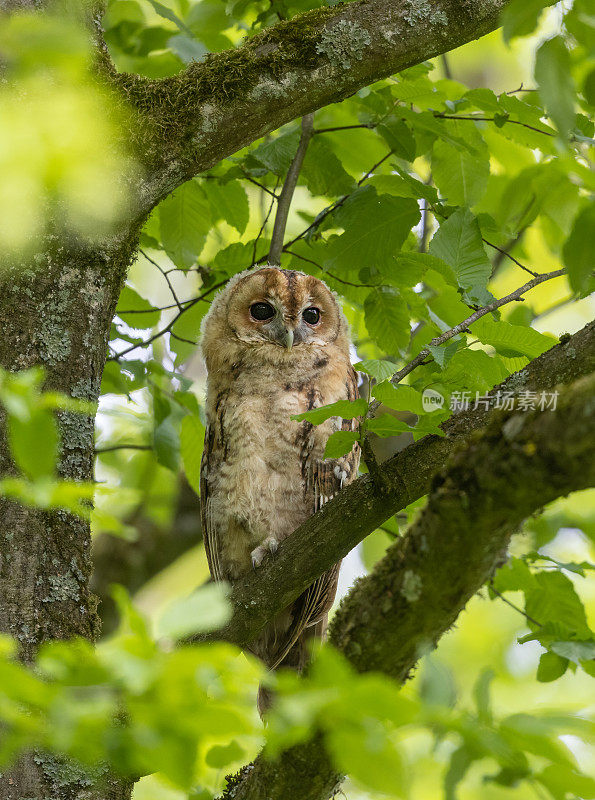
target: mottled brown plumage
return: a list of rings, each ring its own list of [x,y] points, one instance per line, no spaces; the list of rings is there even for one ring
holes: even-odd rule
[[[357,474],[359,451],[357,445],[342,459],[322,460],[326,442],[332,431],[354,427],[357,422],[333,418],[318,426],[290,420],[290,416],[342,399],[355,399],[357,392],[356,376],[350,362],[348,325],[333,294],[322,281],[299,272],[267,267],[236,275],[214,301],[203,325],[202,348],[208,370],[207,401],[207,427],[201,474],[201,500],[206,552],[213,579],[238,582],[247,571],[258,566],[268,551],[274,553],[279,543]],[[339,563],[305,591],[291,606],[275,618],[250,647],[272,670],[280,665],[302,669],[307,659],[306,638],[324,635],[327,616],[335,596]]]

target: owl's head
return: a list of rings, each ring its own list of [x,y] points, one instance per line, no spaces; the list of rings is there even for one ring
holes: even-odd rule
[[[295,357],[300,353],[333,343],[348,351],[348,325],[335,297],[323,281],[301,272],[273,267],[263,267],[237,274],[215,299],[203,322],[202,348],[208,363],[208,349],[221,346],[230,338],[236,342],[257,347],[263,357],[276,362],[291,354]]]

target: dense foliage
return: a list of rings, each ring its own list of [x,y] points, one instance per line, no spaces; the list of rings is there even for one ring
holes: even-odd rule
[[[441,59],[414,66],[317,112],[292,201],[280,265],[322,277],[339,295],[354,337],[354,360],[362,375],[362,398],[303,415],[315,425],[333,415],[362,418],[359,433],[336,433],[326,453],[337,457],[366,435],[382,458],[406,441],[435,433],[455,409],[485,403],[486,393],[588,319],[595,234],[594,173],[595,23],[587,0],[552,5],[541,0],[513,0],[504,12],[503,31]],[[135,598],[146,619],[121,587],[114,590],[120,614],[119,628],[98,642],[55,642],[43,645],[34,669],[20,664],[7,637],[0,642],[0,756],[4,762],[31,745],[57,779],[97,780],[108,768],[142,779],[135,790],[136,799],[213,798],[226,775],[252,758],[264,743],[270,756],[320,730],[337,766],[352,777],[348,797],[436,797],[438,779],[447,798],[595,797],[595,780],[584,773],[595,728],[586,695],[595,670],[592,558],[595,536],[593,495],[585,492],[559,501],[528,522],[509,559],[435,655],[424,655],[420,674],[403,690],[383,676],[354,674],[344,657],[324,647],[306,678],[284,673],[274,680],[280,698],[264,730],[255,711],[255,691],[263,669],[231,645],[175,645],[182,636],[219,627],[230,613],[221,586],[192,590],[207,577],[203,546],[196,545],[152,579]],[[113,322],[98,414],[96,486],[57,479],[60,445],[55,414],[94,414],[82,400],[43,391],[42,372],[0,373],[0,400],[6,412],[12,453],[21,476],[1,480],[0,492],[39,507],[91,517],[97,543],[115,536],[133,574],[147,524],[175,536],[184,480],[197,492],[202,443],[204,374],[197,352],[201,321],[215,292],[240,270],[267,262],[279,195],[303,133],[299,119],[182,185],[161,202],[141,231],[139,256],[130,271]],[[3,188],[0,193],[0,244],[22,253],[46,230],[96,237],[125,214],[126,189],[114,200],[111,187],[134,179],[135,161],[116,138],[120,107],[107,117],[97,110],[108,96],[88,75],[92,48],[82,28],[58,15],[22,14],[1,23],[0,50],[12,82],[1,86],[5,116],[0,136]],[[316,0],[111,0],[103,21],[108,49],[118,69],[157,78],[177,74],[188,63],[237,45],[265,27],[320,5]],[[367,538],[359,551],[369,571],[424,504],[419,501]],[[501,407],[544,408],[556,403],[555,393],[526,393],[498,398]],[[21,136],[33,117],[36,139]],[[33,197],[35,214],[21,211]]]

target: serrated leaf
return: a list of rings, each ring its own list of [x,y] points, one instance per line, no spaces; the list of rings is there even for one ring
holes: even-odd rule
[[[563,38],[559,36],[555,36],[542,44],[537,51],[535,62],[535,79],[539,87],[539,92],[548,113],[554,122],[562,137],[567,138],[574,127],[576,114],[575,107],[575,89],[571,74],[571,64],[570,55]]]
[[[251,152],[251,156],[260,162],[269,170],[280,177],[285,175],[295,155],[300,138],[300,134],[297,129],[293,129],[267,142],[263,143],[253,151]]]
[[[414,161],[416,154],[416,142],[409,128],[403,120],[389,117],[377,126],[377,131],[385,140],[393,152],[398,156],[408,161]]]
[[[159,207],[159,212],[161,240],[168,255],[176,265],[182,268],[189,268],[195,263],[203,248],[211,225],[210,210],[208,201],[200,185],[196,181],[191,180],[181,186],[162,202]]]
[[[398,370],[398,365],[388,360],[376,360],[372,359],[358,362],[354,365],[354,369],[366,373],[377,381],[384,381],[394,375]]]
[[[441,259],[427,253],[401,252],[390,263],[378,269],[383,281],[396,286],[413,287],[422,280],[427,270],[432,269],[440,273],[449,284],[457,286],[456,278],[451,267]]]
[[[329,196],[333,197],[337,195],[347,194],[354,189],[354,180],[344,168],[341,162],[328,144],[322,137],[317,136],[309,144],[300,174],[311,194]]]
[[[591,202],[578,216],[575,221],[570,235],[563,248],[564,263],[568,270],[569,279],[573,290],[581,294],[585,294],[595,287],[594,274],[593,243],[595,239],[595,205]]]
[[[363,398],[359,398],[354,401],[343,400],[296,415],[292,415],[291,419],[297,421],[307,421],[317,426],[332,417],[339,417],[345,419],[350,419],[361,416],[367,412],[367,403]]]
[[[244,232],[249,220],[249,206],[247,194],[240,180],[232,180],[225,183],[221,183],[217,181],[207,181],[203,187],[208,199],[214,221],[222,219],[237,230],[241,236]]]
[[[373,387],[372,392],[373,396],[380,402],[392,409],[398,411],[409,411],[413,413],[424,413],[425,410],[422,402],[422,393],[410,386],[403,384],[393,386],[387,379]]]
[[[372,338],[381,349],[388,353],[404,352],[410,341],[410,324],[408,306],[397,291],[391,287],[381,287],[374,290],[367,296],[364,304],[365,322],[368,332]]]
[[[329,240],[325,265],[329,270],[359,269],[363,266],[369,266],[386,264],[401,247],[410,231],[419,221],[420,215],[418,204],[414,200],[386,195],[377,195],[373,187],[366,187],[355,192],[335,216],[335,222],[345,229],[344,233]]]
[[[451,266],[461,287],[465,289],[470,289],[477,286],[485,288],[490,277],[492,268],[483,246],[481,232],[477,220],[468,209],[459,209],[444,222],[440,226],[430,243],[429,249],[431,254],[441,259]]]
[[[180,437],[180,452],[187,480],[198,496],[200,494],[200,469],[205,433],[205,429],[200,420],[197,416],[190,414],[183,418],[181,426]]]
[[[595,639],[578,641],[577,640],[552,642],[549,646],[550,650],[559,656],[580,665],[581,661],[592,661],[595,657]]]
[[[468,120],[462,121],[449,120],[445,123],[459,136],[465,136],[474,149],[474,153],[454,146],[444,139],[438,139],[434,145],[432,159],[432,172],[435,184],[450,205],[472,206],[481,199],[485,191],[490,170],[488,149],[474,123]]]
[[[513,357],[519,355],[523,355],[533,359],[557,344],[555,340],[529,327],[514,325],[504,321],[496,321],[483,317],[470,326],[471,333],[485,344],[493,346],[497,352],[504,356]]]
[[[583,605],[577,594],[571,581],[560,572],[543,572],[535,575],[533,585],[526,594],[525,610],[528,615],[542,624],[557,625],[561,626],[560,630],[566,630],[570,637],[575,635],[579,638],[587,639],[591,637],[591,632],[588,626]]]
[[[192,37],[192,32],[174,12],[169,8],[156,0],[148,0],[148,1],[154,9],[158,15],[172,22],[182,31]]]
[[[350,452],[354,444],[359,438],[359,431],[335,431],[328,439],[325,447],[324,458],[338,458]]]

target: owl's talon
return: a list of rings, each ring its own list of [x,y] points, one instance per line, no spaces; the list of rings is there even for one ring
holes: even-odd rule
[[[277,551],[279,543],[277,539],[273,537],[268,537],[263,543],[251,552],[251,557],[253,569],[256,569],[262,562],[267,552],[273,554]]]

